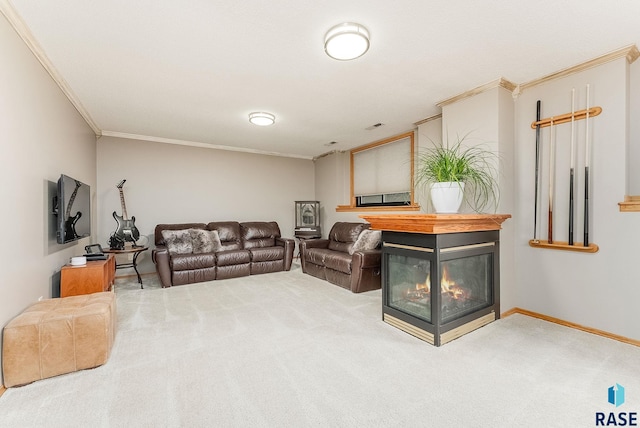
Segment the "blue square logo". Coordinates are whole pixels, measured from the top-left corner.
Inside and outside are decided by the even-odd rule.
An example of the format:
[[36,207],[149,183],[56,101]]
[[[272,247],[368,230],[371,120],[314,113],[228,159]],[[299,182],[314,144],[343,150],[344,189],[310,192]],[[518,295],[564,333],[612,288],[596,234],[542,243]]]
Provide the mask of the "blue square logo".
[[617,383],[616,385],[608,388],[608,402],[618,407],[624,403],[625,399],[625,391],[624,387]]

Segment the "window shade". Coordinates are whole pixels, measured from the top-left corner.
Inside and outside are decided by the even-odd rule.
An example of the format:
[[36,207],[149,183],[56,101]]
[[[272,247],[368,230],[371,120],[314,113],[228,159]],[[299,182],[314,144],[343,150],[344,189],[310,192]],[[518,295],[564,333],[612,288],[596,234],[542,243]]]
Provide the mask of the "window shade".
[[374,195],[392,193],[410,192],[411,182],[410,178],[411,164],[411,138],[408,137],[358,152],[353,154],[354,168],[354,196]]

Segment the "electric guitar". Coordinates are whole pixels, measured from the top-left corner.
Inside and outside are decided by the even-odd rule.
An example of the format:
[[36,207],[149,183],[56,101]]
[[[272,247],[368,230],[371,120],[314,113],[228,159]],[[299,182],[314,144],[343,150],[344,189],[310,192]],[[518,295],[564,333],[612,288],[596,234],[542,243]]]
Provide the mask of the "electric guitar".
[[135,217],[133,216],[129,220],[127,213],[123,190],[123,186],[126,180],[125,178],[116,186],[119,190],[122,212],[123,216],[118,216],[116,212],[113,212],[113,216],[117,224],[117,228],[113,235],[124,241],[136,242],[139,238],[140,234],[135,224]]
[[76,183],[75,188],[68,202],[65,214],[65,241],[72,240],[79,238],[75,229],[75,225],[82,215],[82,214],[79,210],[72,218],[71,213],[71,209],[78,191],[78,190],[82,183],[76,180],[75,183]]

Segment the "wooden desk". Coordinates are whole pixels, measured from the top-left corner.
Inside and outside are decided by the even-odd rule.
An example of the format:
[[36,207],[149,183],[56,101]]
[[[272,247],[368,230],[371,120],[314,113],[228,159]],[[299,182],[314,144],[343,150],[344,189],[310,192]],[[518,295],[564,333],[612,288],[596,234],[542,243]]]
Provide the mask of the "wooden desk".
[[115,258],[110,254],[106,260],[87,261],[86,265],[80,266],[73,266],[69,264],[62,267],[61,271],[60,296],[65,297],[107,291],[111,290],[114,282],[115,274]]

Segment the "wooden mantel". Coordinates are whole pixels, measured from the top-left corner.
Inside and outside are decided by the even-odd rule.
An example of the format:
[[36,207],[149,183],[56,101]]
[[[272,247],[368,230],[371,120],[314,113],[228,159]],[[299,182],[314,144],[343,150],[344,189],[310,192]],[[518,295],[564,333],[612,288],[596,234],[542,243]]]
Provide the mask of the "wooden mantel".
[[501,230],[501,225],[506,219],[511,218],[511,214],[418,214],[412,215],[389,214],[385,215],[362,215],[358,216],[371,223],[371,229],[400,232],[404,232],[428,234],[437,234],[467,232],[497,230]]

